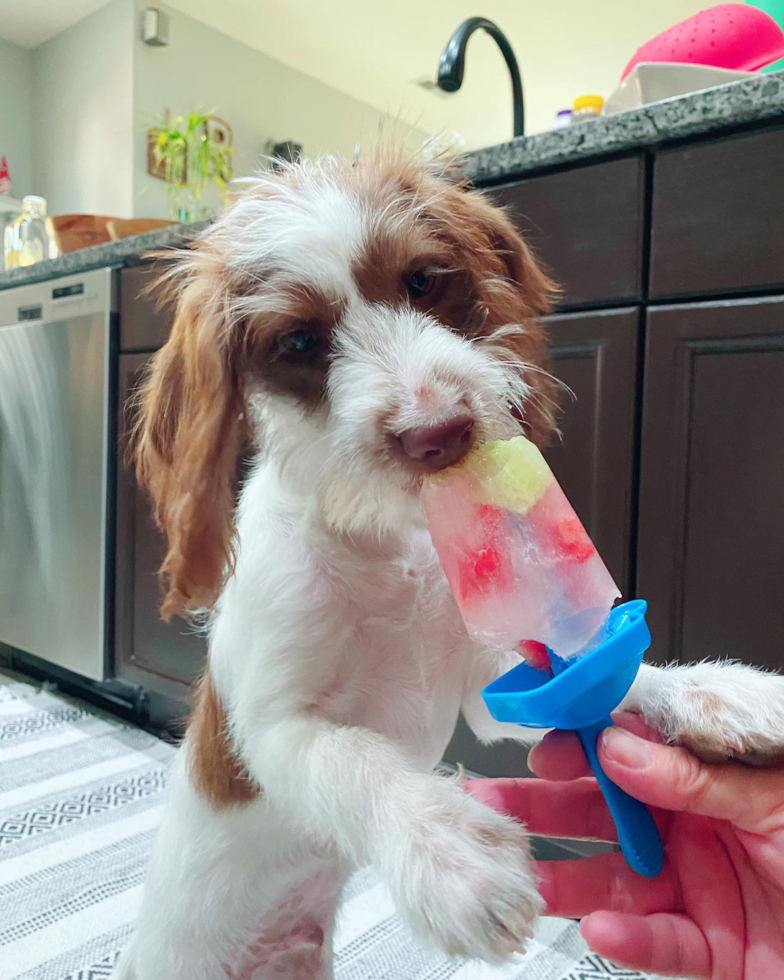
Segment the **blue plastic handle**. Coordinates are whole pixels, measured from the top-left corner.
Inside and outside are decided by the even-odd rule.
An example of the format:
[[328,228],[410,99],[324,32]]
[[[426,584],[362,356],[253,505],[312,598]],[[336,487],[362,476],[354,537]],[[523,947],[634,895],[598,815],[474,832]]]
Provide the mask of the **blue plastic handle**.
[[599,736],[604,729],[614,724],[609,716],[596,725],[577,730],[577,734],[585,752],[616,826],[620,848],[629,866],[636,872],[645,877],[655,877],[661,872],[663,864],[663,846],[656,826],[646,806],[638,800],[629,795],[609,779],[602,768],[597,755],[597,745]]
[[[663,846],[656,826],[646,806],[628,794],[608,778],[599,761],[597,748],[599,736],[605,728],[615,726],[611,716],[607,715],[595,724],[578,728],[576,732],[611,814],[616,827],[620,848],[629,866],[636,872],[645,877],[656,877],[663,867]],[[570,663],[550,654],[554,677],[569,669]]]
[[602,769],[597,756],[597,740],[602,730],[613,724],[610,713],[622,700],[633,683],[645,651],[650,644],[650,635],[645,620],[646,602],[635,600],[612,609],[607,625],[607,638],[592,651],[579,659],[564,661],[550,653],[553,677],[522,663],[484,689],[483,696],[490,712],[496,720],[534,727],[556,728],[576,731],[616,825],[620,847],[630,867],[643,876],[655,877],[663,867],[663,848],[657,828],[645,805],[628,795],[609,779]]

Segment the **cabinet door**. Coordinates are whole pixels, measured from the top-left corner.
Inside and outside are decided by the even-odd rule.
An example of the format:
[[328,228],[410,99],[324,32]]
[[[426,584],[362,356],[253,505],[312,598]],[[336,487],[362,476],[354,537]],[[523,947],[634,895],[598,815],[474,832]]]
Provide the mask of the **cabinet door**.
[[561,306],[565,308],[596,307],[641,299],[643,290],[643,254],[645,183],[645,161],[642,155],[589,165],[525,180],[488,190],[488,194],[495,202],[508,208],[511,216],[535,251],[564,289]]
[[784,277],[784,127],[751,134],[679,146],[661,151],[655,157],[651,222],[650,297],[666,299],[781,289]]
[[156,574],[164,555],[164,541],[154,523],[150,498],[137,486],[132,467],[126,459],[130,419],[128,397],[138,385],[151,354],[126,354],[119,357],[119,415],[118,438],[115,628],[115,677],[143,686],[148,693],[152,721],[167,725],[186,712],[190,686],[202,669],[206,652],[206,643],[202,636],[193,633],[186,623],[175,617],[169,625],[160,620],[158,609],[161,598]]
[[646,350],[639,517],[638,594],[649,601],[649,621],[654,640],[652,654],[660,660],[677,659],[688,661],[721,656],[779,668],[784,667],[784,455],[784,296],[757,300],[661,307],[649,313]]
[[638,363],[640,312],[637,307],[617,310],[554,316],[548,319],[553,374],[572,390],[561,393],[560,439],[554,438],[545,455],[560,483],[596,545],[625,598],[631,595],[631,548],[633,524],[635,447],[638,396]]
[[[626,598],[631,594],[631,561],[638,375],[639,309],[625,309],[549,317],[553,374],[570,387],[575,396],[562,395],[561,438],[544,453]],[[444,757],[450,762],[462,762],[469,770],[490,776],[522,774],[525,751],[511,741],[488,747],[479,744],[462,720]]]

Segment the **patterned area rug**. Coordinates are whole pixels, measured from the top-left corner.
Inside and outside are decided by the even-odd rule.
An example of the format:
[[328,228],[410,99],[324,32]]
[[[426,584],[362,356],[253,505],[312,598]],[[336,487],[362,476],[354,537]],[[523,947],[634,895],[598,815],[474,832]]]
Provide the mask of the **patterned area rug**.
[[[130,937],[140,898],[146,862],[159,819],[168,765],[175,749],[153,736],[81,704],[0,672],[0,980],[92,980],[109,977],[120,951]],[[613,967],[586,949],[573,922],[559,919],[542,919],[530,952],[505,969],[450,961],[417,945],[396,915],[384,887],[369,869],[356,874],[346,889],[336,940],[336,980],[604,980],[608,977],[645,980],[642,974]]]

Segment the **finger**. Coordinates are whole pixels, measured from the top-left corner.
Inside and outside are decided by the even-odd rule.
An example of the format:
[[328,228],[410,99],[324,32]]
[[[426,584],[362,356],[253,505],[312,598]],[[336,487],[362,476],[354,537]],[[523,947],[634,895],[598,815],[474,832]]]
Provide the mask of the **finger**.
[[528,766],[540,779],[564,781],[590,775],[591,771],[584,753],[575,733],[564,731],[554,730],[549,732],[531,749],[527,761]]
[[608,777],[637,799],[653,806],[727,820],[744,830],[756,833],[768,833],[781,828],[781,808],[784,797],[784,771],[780,769],[756,770],[732,764],[712,765],[703,762],[683,748],[651,743],[617,728],[604,730],[599,741],[599,758]]
[[613,853],[574,860],[542,861],[537,863],[536,869],[540,879],[540,892],[547,904],[547,914],[579,919],[599,909],[647,915],[656,912],[677,911],[680,903],[678,890],[667,863],[660,875],[655,878],[645,878],[632,871],[621,853]]
[[594,780],[579,780],[568,782],[551,782],[528,778],[518,779],[489,779],[467,780],[466,787],[470,793],[493,808],[511,815],[525,824],[530,833],[557,838],[596,840],[611,842],[618,841],[614,823],[598,786]]
[[[539,778],[553,780],[568,780],[590,775],[591,771],[584,753],[575,733],[555,730],[546,734],[543,739],[532,748],[527,761],[528,766]],[[622,712],[613,718],[616,725],[650,740],[660,742],[662,736],[646,725],[641,716],[628,712]]]
[[597,953],[619,965],[642,971],[676,977],[685,977],[703,980],[711,976],[711,953],[704,935],[697,925],[686,916],[662,913],[645,916],[602,911],[590,915],[581,922],[580,931],[584,939]]

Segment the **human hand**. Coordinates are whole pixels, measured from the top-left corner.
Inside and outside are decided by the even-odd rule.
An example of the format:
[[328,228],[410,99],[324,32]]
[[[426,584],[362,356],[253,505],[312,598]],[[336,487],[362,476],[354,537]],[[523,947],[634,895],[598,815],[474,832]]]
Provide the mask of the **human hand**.
[[[755,769],[737,764],[707,765],[682,748],[658,744],[636,716],[621,716],[616,720],[623,728],[607,729],[599,739],[599,758],[608,776],[628,793],[650,805],[665,844],[665,865],[660,877],[646,879],[630,870],[620,852],[575,860],[539,862],[540,889],[550,914],[582,919],[581,934],[598,953],[621,965],[662,974],[712,980],[759,980],[784,976],[784,769]],[[617,841],[614,825],[578,742],[573,733],[551,731],[531,752],[528,765],[540,779],[469,780],[471,794],[525,822],[531,833],[553,837]]]

